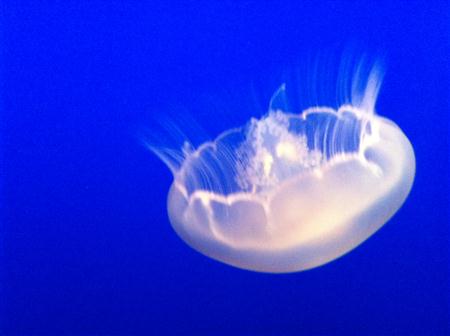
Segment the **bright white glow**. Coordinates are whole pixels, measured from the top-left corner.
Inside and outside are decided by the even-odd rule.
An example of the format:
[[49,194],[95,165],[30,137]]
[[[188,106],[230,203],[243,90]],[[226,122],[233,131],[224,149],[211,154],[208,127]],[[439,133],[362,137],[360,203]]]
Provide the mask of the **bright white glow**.
[[335,110],[329,107],[314,107],[293,115],[274,106],[284,96],[284,85],[274,95],[268,114],[258,120],[253,118],[246,127],[225,131],[215,141],[206,143],[195,150],[186,145],[182,151],[177,153],[152,146],[153,151],[166,162],[175,176],[168,197],[168,211],[170,220],[175,230],[186,243],[207,256],[237,267],[264,272],[292,272],[313,268],[335,259],[353,249],[377,231],[399,209],[411,189],[415,172],[415,158],[411,144],[397,125],[373,112],[380,83],[377,72],[371,72],[362,93],[354,89],[352,103]]
[[281,158],[286,159],[292,161],[298,161],[299,157],[297,151],[293,143],[287,142],[279,142],[276,147],[276,154],[278,158],[283,159]]

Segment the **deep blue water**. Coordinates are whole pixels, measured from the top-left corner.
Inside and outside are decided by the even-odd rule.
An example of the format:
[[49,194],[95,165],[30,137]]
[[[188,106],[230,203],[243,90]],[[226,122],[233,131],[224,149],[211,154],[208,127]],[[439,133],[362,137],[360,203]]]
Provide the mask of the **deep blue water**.
[[[5,1],[1,3],[0,71],[1,123],[0,335],[200,335],[234,334],[313,335],[449,335],[449,105],[450,6],[448,1],[319,1],[216,1],[182,2],[128,1]],[[414,146],[417,162],[416,180],[408,200],[391,221],[360,247],[334,262],[309,271],[280,276],[238,270],[205,257],[186,246],[171,229],[166,212],[166,195],[172,178],[168,169],[142,145],[137,135],[143,127],[153,128],[155,116],[191,114],[212,136],[253,116],[252,106],[265,105],[285,72],[294,70],[305,56],[323,52],[336,56],[349,45],[358,45],[370,55],[380,54],[388,67],[377,106],[379,112],[399,124]]]

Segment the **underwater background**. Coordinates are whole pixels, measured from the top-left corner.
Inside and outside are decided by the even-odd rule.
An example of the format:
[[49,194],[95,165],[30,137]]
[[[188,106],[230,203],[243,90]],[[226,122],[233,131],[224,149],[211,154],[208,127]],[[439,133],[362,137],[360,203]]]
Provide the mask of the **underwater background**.
[[[449,335],[449,324],[449,105],[450,5],[448,1],[153,1],[4,1],[0,5],[0,167],[0,335]],[[174,232],[167,218],[166,199],[173,175],[143,144],[142,135],[157,127],[157,120],[170,116],[191,131],[195,144],[265,113],[272,93],[306,63],[318,60],[333,68],[348,50],[359,49],[371,57],[380,56],[387,68],[377,105],[377,113],[395,121],[409,138],[416,152],[417,168],[413,190],[403,206],[381,230],[349,254],[319,268],[299,273],[275,275],[239,270],[203,256],[187,246]],[[317,79],[327,87],[327,72],[320,72]],[[184,120],[194,120],[205,131],[199,131]],[[333,104],[330,98],[322,103]]]

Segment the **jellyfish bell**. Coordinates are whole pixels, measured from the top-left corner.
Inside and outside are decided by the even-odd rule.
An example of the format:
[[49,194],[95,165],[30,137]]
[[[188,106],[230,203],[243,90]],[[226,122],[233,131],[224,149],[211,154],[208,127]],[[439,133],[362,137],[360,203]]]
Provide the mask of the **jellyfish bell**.
[[175,231],[188,245],[207,256],[236,267],[255,271],[279,273],[301,271],[319,266],[335,259],[350,251],[367,239],[389,220],[404,202],[412,186],[415,172],[415,158],[411,144],[396,123],[374,114],[375,99],[379,88],[379,79],[373,71],[361,93],[352,94],[352,102],[335,109],[328,107],[311,107],[297,114],[287,111],[285,86],[281,87],[272,98],[268,113],[260,119],[251,119],[246,126],[226,131],[210,142],[205,143],[195,149],[186,143],[181,150],[176,152],[154,147],[150,148],[167,164],[174,174],[174,180],[168,195],[168,212],[170,221]]

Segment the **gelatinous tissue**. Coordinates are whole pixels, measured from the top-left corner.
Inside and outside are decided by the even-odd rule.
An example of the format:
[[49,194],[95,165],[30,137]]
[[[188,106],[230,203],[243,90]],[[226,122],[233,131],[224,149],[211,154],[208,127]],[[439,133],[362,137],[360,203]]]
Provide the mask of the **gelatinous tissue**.
[[166,163],[175,176],[168,196],[168,212],[170,221],[177,234],[191,247],[209,257],[236,267],[255,271],[279,273],[300,271],[316,267],[333,260],[354,249],[384,225],[402,205],[411,189],[415,173],[415,158],[412,146],[402,131],[394,122],[375,114],[375,103],[381,82],[379,73],[375,67],[365,78],[354,78],[360,88],[352,92],[350,101],[336,109],[317,105],[297,113],[284,110],[285,86],[281,86],[272,98],[268,113],[258,119],[252,118],[247,125],[223,132],[215,140],[194,148],[187,141],[180,150],[150,145],[150,149]]

